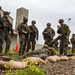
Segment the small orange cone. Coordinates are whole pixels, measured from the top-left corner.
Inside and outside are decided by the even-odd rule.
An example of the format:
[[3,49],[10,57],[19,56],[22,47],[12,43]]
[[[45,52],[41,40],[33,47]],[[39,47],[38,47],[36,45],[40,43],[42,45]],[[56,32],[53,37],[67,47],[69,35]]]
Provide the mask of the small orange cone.
[[72,49],[68,52],[72,53]]
[[16,42],[16,46],[14,51],[17,52],[19,52],[19,49],[18,42]]

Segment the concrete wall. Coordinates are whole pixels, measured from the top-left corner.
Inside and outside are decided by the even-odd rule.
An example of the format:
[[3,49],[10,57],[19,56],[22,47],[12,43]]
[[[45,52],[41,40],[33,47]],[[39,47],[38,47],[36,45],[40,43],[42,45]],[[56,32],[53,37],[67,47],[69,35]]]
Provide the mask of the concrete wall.
[[[16,48],[15,47],[17,40],[17,35],[14,35],[11,39],[11,44],[10,49]],[[6,44],[4,40],[3,48],[7,47],[6,46]]]
[[44,46],[41,44],[36,44],[35,46],[35,50],[42,48]]
[[17,26],[23,21],[23,17],[29,18],[28,17],[28,9],[26,9],[22,7],[22,8],[17,9],[16,14],[16,23],[15,27],[17,30]]

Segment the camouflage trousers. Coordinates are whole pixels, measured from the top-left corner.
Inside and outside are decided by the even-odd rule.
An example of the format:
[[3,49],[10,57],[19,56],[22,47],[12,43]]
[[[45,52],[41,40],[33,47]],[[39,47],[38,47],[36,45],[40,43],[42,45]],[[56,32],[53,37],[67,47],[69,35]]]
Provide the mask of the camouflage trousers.
[[36,42],[35,38],[31,38],[29,39],[27,45],[28,43],[27,52],[29,51],[30,48],[33,52],[35,50],[35,46]]
[[73,44],[72,45],[72,53],[75,53],[75,43]]
[[3,44],[4,38],[3,31],[0,31],[0,53],[2,53],[3,48]]
[[19,38],[20,43],[19,54],[20,55],[24,54],[24,52],[26,52],[27,43],[27,39],[25,35],[20,35]]
[[4,39],[6,44],[5,53],[7,53],[9,51],[11,43],[11,38],[9,32],[4,32]]
[[68,39],[66,38],[61,38],[60,41],[60,55],[63,55],[61,54],[67,55],[68,45]]

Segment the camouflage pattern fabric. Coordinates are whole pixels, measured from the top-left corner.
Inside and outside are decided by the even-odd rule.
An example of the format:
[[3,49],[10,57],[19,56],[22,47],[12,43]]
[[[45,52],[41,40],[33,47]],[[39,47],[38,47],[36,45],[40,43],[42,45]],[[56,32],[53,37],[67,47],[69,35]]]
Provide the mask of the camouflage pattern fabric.
[[3,32],[0,28],[0,52],[1,54],[3,49],[3,45],[4,37]]
[[31,25],[29,26],[30,32],[30,37],[28,42],[28,46],[27,53],[30,48],[33,52],[35,49],[36,40],[38,40],[38,37],[39,33],[37,27],[35,25]]
[[57,33],[60,34],[61,38],[60,39],[60,55],[65,54],[63,55],[67,55],[68,45],[68,43],[70,31],[69,27],[65,24],[64,24],[58,28]]
[[4,38],[3,34],[3,30],[2,25],[3,27],[1,20],[1,13],[0,16],[0,55],[2,53],[3,45]]
[[51,55],[55,55],[56,54],[52,47],[46,48],[43,47],[43,48],[35,50],[36,51],[29,52],[27,53],[23,56],[21,57],[24,58],[28,56],[34,56],[39,57],[43,59],[44,59],[49,56]]
[[72,46],[72,53],[74,53],[75,51],[75,34],[74,34],[71,39],[70,42],[71,40]]
[[2,22],[4,26],[4,31],[3,29],[5,43],[6,43],[5,53],[7,53],[9,51],[11,43],[11,39],[10,35],[9,31],[10,32],[8,25],[8,20],[7,22],[8,18],[2,17]]
[[52,42],[51,41],[55,35],[55,31],[50,27],[47,27],[47,29],[46,27],[42,33],[45,41],[45,43],[43,43],[48,45],[50,43],[48,42]]
[[23,22],[22,23],[18,25],[17,29],[19,32],[19,38],[20,44],[19,53],[20,55],[24,54],[25,51],[26,53],[27,41],[29,37],[29,29],[28,25]]

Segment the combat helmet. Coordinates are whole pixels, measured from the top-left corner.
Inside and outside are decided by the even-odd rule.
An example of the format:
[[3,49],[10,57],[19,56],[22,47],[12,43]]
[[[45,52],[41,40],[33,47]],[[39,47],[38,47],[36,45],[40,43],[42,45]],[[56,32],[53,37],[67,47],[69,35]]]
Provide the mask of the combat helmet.
[[5,11],[4,10],[3,15],[9,15],[11,13],[7,11]]
[[36,24],[36,21],[35,20],[32,20],[31,24],[32,23]]
[[25,17],[23,17],[23,21],[27,22],[29,20]]
[[65,21],[63,19],[58,19],[60,20],[57,22],[62,23]]
[[47,23],[47,26],[51,26],[51,23]]

